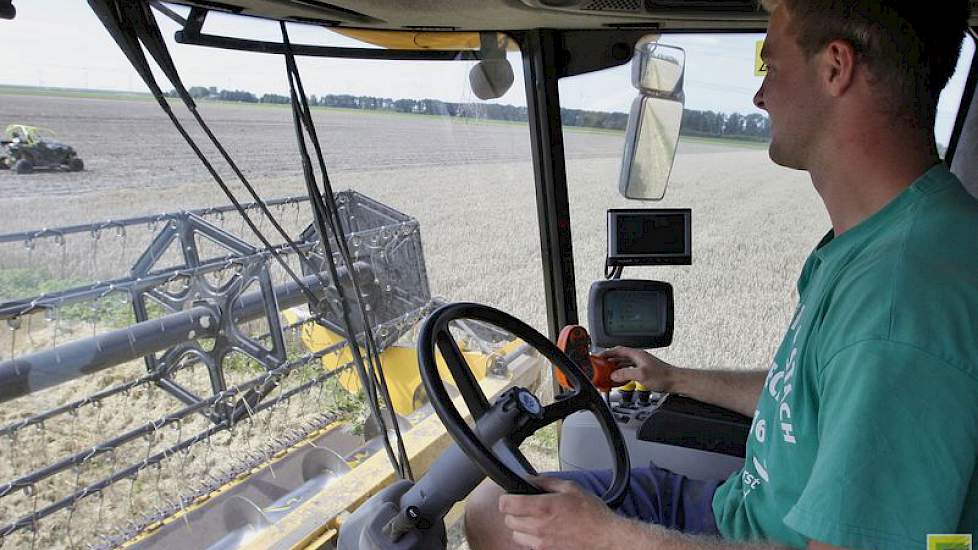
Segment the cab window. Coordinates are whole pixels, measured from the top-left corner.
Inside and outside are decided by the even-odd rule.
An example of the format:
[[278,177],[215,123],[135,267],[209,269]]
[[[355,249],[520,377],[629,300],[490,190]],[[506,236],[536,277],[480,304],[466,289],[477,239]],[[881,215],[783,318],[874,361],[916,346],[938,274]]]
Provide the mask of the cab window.
[[[658,203],[623,200],[615,191],[621,157],[610,153],[622,149],[621,121],[612,113],[626,113],[637,92],[630,84],[630,65],[562,80],[560,90],[562,105],[603,122],[585,125],[564,124],[579,315],[585,320],[589,285],[605,277],[606,210],[612,208],[692,208],[692,266],[626,267],[621,277],[660,280],[673,284],[675,295],[675,330],[671,346],[653,352],[668,362],[695,368],[766,369],[797,302],[795,283],[804,260],[831,225],[821,201],[806,173],[779,167],[768,159],[769,124],[767,114],[751,103],[762,77],[755,75],[755,56],[764,34],[663,34],[657,41],[686,50],[685,107],[677,154],[665,198]],[[975,50],[975,38],[966,35],[957,71],[941,97],[935,133],[941,155],[946,150]]]

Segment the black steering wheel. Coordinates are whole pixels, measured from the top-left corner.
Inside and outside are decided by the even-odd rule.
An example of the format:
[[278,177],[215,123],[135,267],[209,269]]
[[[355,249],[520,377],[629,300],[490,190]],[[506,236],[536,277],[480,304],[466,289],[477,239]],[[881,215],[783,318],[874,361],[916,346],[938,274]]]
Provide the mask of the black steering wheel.
[[[518,448],[525,439],[536,431],[577,411],[588,410],[595,415],[614,456],[613,481],[601,497],[609,507],[618,507],[628,486],[630,470],[628,452],[622,435],[609,408],[597,390],[568,356],[549,340],[527,324],[506,313],[487,306],[473,303],[455,303],[442,306],[430,315],[421,328],[418,344],[418,352],[421,376],[432,406],[448,432],[462,451],[491,479],[509,493],[522,494],[541,494],[546,492],[531,483],[526,477],[537,474]],[[529,416],[515,431],[490,449],[468,425],[454,405],[445,387],[435,359],[435,347],[440,351],[459,391],[475,421],[485,414],[490,405],[449,330],[449,322],[466,319],[488,323],[506,331],[527,343],[560,369],[573,385],[572,390],[558,396],[556,401],[542,408],[539,414]]]

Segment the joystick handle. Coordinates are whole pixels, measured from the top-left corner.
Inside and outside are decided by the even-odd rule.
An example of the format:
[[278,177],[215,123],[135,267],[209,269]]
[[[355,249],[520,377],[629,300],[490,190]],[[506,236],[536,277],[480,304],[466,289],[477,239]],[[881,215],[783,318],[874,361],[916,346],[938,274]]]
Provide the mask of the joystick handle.
[[[591,343],[590,337],[586,329],[579,325],[568,325],[563,328],[558,337],[557,346],[575,363],[598,390],[602,392],[608,392],[614,387],[623,384],[611,380],[611,374],[616,368],[615,364],[608,360],[590,353]],[[562,387],[568,388],[573,387],[561,371],[557,369],[554,373]]]

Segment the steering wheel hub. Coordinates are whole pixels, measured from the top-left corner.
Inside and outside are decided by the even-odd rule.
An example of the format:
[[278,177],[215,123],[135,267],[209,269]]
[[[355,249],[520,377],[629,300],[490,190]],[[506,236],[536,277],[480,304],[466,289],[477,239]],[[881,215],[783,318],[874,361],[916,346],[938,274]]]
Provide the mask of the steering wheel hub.
[[543,414],[543,407],[537,397],[532,393],[530,391],[523,388],[517,388],[517,401],[522,411],[528,415],[537,419],[542,418]]

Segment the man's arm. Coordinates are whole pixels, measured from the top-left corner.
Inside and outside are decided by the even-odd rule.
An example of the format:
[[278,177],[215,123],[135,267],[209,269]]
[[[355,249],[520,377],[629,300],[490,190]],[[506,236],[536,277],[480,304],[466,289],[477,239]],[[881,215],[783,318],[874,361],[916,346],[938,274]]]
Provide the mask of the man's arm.
[[[502,495],[499,499],[499,511],[505,514],[504,523],[512,532],[513,542],[522,547],[537,550],[572,550],[577,549],[600,550],[615,550],[625,547],[635,550],[788,550],[781,546],[759,543],[731,543],[716,537],[689,535],[659,526],[620,517],[606,507],[602,501],[593,495],[585,492],[575,482],[553,478],[539,477],[533,480],[538,487],[552,492],[541,495]],[[844,550],[811,541],[807,550]]]
[[601,356],[609,359],[618,365],[619,369],[612,374],[612,379],[619,382],[634,380],[655,391],[681,394],[691,398],[735,411],[752,418],[767,375],[767,371],[753,370],[706,370],[683,368],[669,364],[642,350],[622,347],[616,347],[602,353]]

